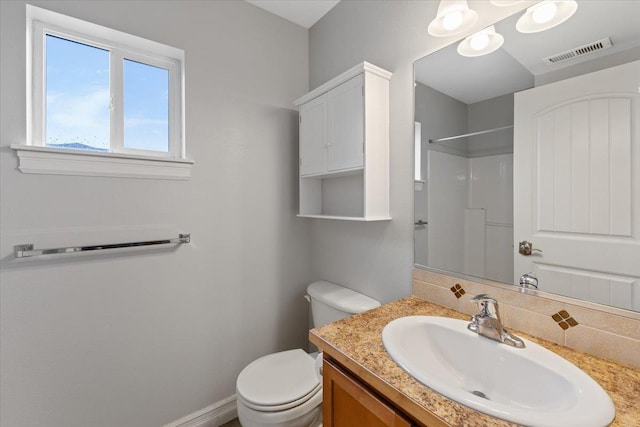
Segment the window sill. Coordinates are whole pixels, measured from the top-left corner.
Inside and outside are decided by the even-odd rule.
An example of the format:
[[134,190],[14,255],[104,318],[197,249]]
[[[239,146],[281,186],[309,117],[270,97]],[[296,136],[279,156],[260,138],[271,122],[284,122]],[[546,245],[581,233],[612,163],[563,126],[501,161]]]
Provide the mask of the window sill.
[[22,173],[39,174],[71,175],[117,177],[178,180],[190,180],[191,166],[195,163],[191,160],[162,158],[116,153],[105,153],[51,148],[36,146],[14,144],[10,147],[16,151],[19,161],[19,169]]

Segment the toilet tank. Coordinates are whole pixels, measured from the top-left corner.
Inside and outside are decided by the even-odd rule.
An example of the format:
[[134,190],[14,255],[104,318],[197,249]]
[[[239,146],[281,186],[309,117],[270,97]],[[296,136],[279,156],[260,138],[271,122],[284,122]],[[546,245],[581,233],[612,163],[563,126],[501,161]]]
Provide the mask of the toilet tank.
[[380,306],[379,302],[369,297],[339,285],[325,281],[319,281],[311,283],[306,290],[311,300],[311,308],[314,327],[318,327]]

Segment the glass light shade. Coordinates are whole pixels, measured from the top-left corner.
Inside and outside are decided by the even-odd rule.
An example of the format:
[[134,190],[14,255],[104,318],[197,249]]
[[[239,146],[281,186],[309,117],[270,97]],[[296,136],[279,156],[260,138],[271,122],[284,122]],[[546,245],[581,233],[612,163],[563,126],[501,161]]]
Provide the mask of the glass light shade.
[[497,33],[494,26],[490,26],[466,38],[458,46],[457,50],[460,55],[467,57],[475,57],[485,55],[493,52],[500,48],[504,42],[504,38],[501,34]]
[[432,20],[428,27],[429,34],[438,37],[446,37],[461,34],[473,26],[477,22],[478,16],[476,12],[469,8],[466,0],[441,0],[438,9],[436,18]]
[[532,20],[537,24],[544,24],[550,21],[554,18],[557,13],[557,5],[553,2],[543,2],[540,6],[534,9],[532,13]]
[[545,0],[527,9],[524,15],[520,17],[516,24],[517,30],[522,33],[532,33],[544,31],[559,25],[567,20],[576,12],[578,5],[576,1],[572,0]]
[[463,20],[463,16],[462,12],[458,11],[454,11],[443,16],[442,23],[444,29],[449,31],[453,31],[459,28]]
[[491,0],[490,3],[495,6],[500,7],[507,7],[515,5],[522,2],[524,0]]

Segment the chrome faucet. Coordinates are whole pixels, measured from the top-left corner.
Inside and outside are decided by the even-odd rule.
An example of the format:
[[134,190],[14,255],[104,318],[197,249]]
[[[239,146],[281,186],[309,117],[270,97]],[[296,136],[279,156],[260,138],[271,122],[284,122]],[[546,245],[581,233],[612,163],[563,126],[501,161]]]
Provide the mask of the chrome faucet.
[[531,287],[538,289],[538,280],[533,273],[526,273],[521,276],[520,279],[519,283],[521,288],[524,289]]
[[518,337],[509,333],[503,326],[500,319],[497,300],[486,294],[480,294],[471,299],[473,302],[477,303],[480,313],[472,316],[471,321],[468,326],[468,329],[478,334],[509,345],[518,348],[525,348],[524,342]]

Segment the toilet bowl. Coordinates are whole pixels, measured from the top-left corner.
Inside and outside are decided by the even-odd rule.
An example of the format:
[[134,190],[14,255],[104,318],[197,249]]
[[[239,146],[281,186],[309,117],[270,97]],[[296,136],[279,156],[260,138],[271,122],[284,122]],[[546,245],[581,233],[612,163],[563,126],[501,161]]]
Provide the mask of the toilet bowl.
[[272,354],[259,358],[247,366],[238,377],[236,386],[238,415],[243,427],[271,426],[276,427],[308,427],[314,419],[319,418],[322,399],[322,389],[321,380],[315,369],[316,360],[301,349],[296,349]]
[[[236,384],[237,408],[239,421],[243,427],[321,427],[322,379],[319,371],[322,355],[313,356],[300,349],[294,349],[264,356],[247,365],[238,376]],[[380,306],[379,302],[366,296],[330,282],[321,281],[310,284],[307,289],[311,305],[313,322],[316,327]]]

